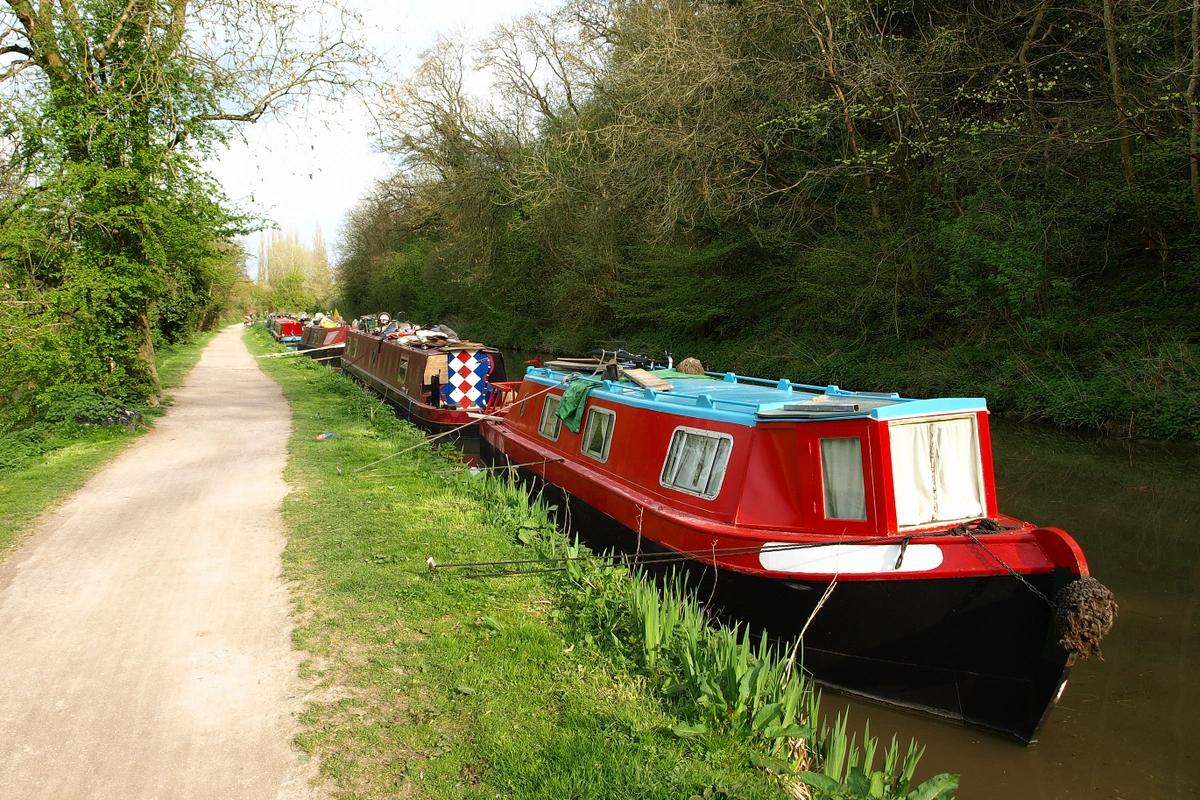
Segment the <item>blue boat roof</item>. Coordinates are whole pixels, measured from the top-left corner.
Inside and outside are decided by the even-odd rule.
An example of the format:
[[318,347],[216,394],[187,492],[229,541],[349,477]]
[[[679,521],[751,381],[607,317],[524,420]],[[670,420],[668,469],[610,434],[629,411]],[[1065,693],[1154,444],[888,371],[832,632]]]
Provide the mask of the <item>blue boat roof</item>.
[[639,386],[628,380],[604,381],[588,374],[531,366],[526,370],[526,378],[544,386],[564,385],[570,380],[588,380],[597,384],[589,394],[622,404],[702,419],[720,421],[749,426],[774,421],[806,422],[862,418],[889,420],[947,414],[987,411],[986,399],[980,398],[946,398],[920,399],[904,398],[897,394],[847,391],[835,385],[822,386],[794,383],[786,379],[775,381],[727,373],[707,373],[702,376],[683,376],[670,370],[653,373],[672,386],[670,390],[658,390]]

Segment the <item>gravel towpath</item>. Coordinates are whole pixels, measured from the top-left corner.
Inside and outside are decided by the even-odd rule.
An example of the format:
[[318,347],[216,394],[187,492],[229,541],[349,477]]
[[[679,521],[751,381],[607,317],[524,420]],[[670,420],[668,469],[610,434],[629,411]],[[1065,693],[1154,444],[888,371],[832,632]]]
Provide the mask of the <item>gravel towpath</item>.
[[66,503],[43,518],[25,542],[0,565],[0,800],[98,798],[118,800],[311,798],[314,769],[292,745],[304,697],[290,640],[289,599],[280,571],[284,534],[278,508],[287,490],[283,476],[291,417],[278,387],[262,373],[241,342],[241,325],[218,334],[175,396],[177,402],[149,433],[120,455]]

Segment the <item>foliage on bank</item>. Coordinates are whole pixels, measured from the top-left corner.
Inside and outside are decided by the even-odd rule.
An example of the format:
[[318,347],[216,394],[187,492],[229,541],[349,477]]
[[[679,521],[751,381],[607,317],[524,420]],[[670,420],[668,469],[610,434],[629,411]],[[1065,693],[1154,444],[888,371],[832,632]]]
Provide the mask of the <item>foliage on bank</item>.
[[[819,697],[799,675],[782,680],[789,655],[749,641],[730,630],[710,629],[694,599],[679,585],[660,596],[656,588],[566,542],[541,507],[511,483],[467,471],[455,452],[422,445],[422,435],[347,379],[306,359],[263,359],[292,405],[295,428],[286,476],[294,489],[283,507],[290,534],[284,562],[297,600],[297,643],[310,655],[303,668],[316,685],[300,739],[342,796],[586,798],[948,797],[956,782],[949,776],[912,788],[918,750],[854,743],[844,719],[817,726]],[[467,580],[449,571],[429,573],[426,556],[439,563],[529,558],[566,559],[567,571],[487,580]],[[247,339],[260,353],[277,349],[259,329]]]
[[[296,28],[300,8],[275,0],[256,0],[250,5],[224,0],[198,4],[190,0],[95,0],[85,3],[39,3],[11,0],[0,6],[0,276],[0,431],[36,422],[64,402],[152,401],[160,390],[153,349],[209,328],[236,304],[245,287],[242,252],[231,243],[251,222],[233,210],[200,163],[224,141],[228,124],[252,122],[287,98],[302,96],[311,86],[350,82],[342,70],[354,57],[349,14],[303,38],[283,34]],[[303,12],[319,13],[330,4],[321,2]]]
[[[390,129],[381,141],[401,166],[355,210],[344,232],[339,285],[348,311],[404,313],[421,321],[445,320],[493,343],[559,352],[616,344],[699,356],[714,367],[859,388],[989,396],[994,408],[1060,423],[1157,437],[1200,437],[1200,194],[1200,3],[1190,0],[1145,0],[1080,7],[1032,1],[866,4],[852,0],[738,2],[567,0],[559,9],[513,21],[475,45],[442,41],[392,96]],[[469,89],[486,66],[503,102],[477,102]]]
[[[0,431],[0,560],[22,530],[42,512],[81,486],[94,472],[146,430],[144,424],[163,412],[168,402],[155,407],[136,405],[131,409],[110,399],[89,394],[66,398],[51,407],[39,422],[10,431]],[[168,390],[180,385],[214,334],[205,332],[157,349],[154,356],[162,388]],[[139,415],[126,424],[117,415],[133,410]]]

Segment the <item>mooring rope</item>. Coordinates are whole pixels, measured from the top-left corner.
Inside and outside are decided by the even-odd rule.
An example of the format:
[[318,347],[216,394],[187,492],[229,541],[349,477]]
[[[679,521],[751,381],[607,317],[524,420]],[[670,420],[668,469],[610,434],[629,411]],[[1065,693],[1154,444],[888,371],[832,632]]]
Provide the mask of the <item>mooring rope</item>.
[[[477,423],[477,419],[452,428],[441,433],[426,437],[420,442],[397,452],[387,455],[354,469],[353,472],[357,473],[377,464],[415,450],[431,442],[453,434]],[[569,382],[569,380],[564,380],[541,391],[515,401],[500,410],[505,411],[520,402],[531,399]]]
[[[555,459],[544,459],[521,463],[480,467],[465,465],[444,470],[436,470],[431,472],[435,474],[442,474],[474,472],[481,472],[495,470],[513,469],[521,467],[534,466],[550,463],[563,463],[566,458],[557,458]],[[408,477],[413,473],[366,473],[362,477],[378,478],[395,477]],[[430,470],[423,473],[430,474]]]

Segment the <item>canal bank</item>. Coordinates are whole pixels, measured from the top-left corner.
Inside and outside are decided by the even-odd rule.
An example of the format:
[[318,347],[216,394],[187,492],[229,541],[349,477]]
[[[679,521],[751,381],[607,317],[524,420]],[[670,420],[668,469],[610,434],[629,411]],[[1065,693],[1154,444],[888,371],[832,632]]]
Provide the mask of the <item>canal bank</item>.
[[[549,530],[544,515],[502,484],[465,470],[455,451],[430,449],[417,430],[396,420],[387,408],[332,371],[295,357],[260,362],[281,385],[292,407],[295,426],[286,476],[293,489],[282,510],[290,533],[284,564],[297,601],[297,644],[310,655],[303,670],[316,686],[300,743],[322,761],[323,773],[348,795],[445,797],[471,794],[522,797],[786,797],[790,789],[779,763],[738,729],[697,723],[655,672],[645,668],[641,641],[619,641],[607,623],[578,624],[591,605],[564,603],[562,586],[546,574],[488,580],[464,580],[447,573],[430,574],[424,562],[498,561],[539,555],[531,539]],[[259,353],[277,348],[257,330],[247,340]],[[848,729],[861,743],[864,718],[854,717]],[[924,760],[921,776],[952,767]],[[614,603],[629,594],[617,586]]]

